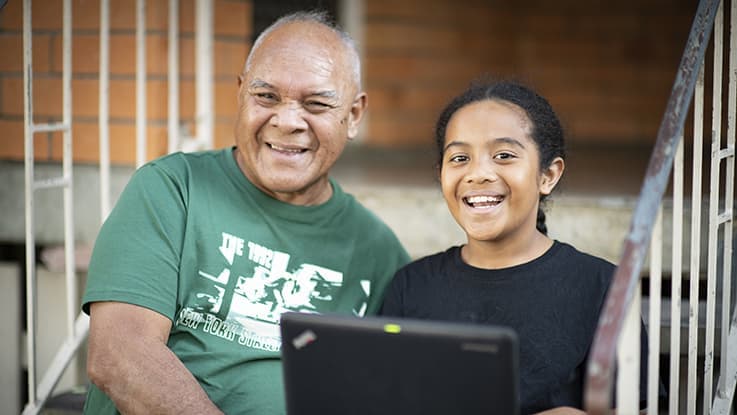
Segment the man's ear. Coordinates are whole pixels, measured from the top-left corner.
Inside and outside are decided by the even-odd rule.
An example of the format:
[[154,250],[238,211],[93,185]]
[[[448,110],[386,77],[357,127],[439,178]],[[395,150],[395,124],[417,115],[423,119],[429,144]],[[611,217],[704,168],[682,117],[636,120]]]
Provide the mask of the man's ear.
[[245,84],[245,74],[239,74],[237,78],[237,101],[239,105],[239,107],[242,103],[242,91]]
[[565,168],[565,161],[560,157],[556,157],[542,173],[539,189],[540,194],[547,195],[552,192],[560,179],[561,178]]
[[368,102],[366,93],[360,91],[351,105],[350,111],[346,121],[348,124],[347,134],[349,139],[355,138],[358,133],[358,127],[367,107]]

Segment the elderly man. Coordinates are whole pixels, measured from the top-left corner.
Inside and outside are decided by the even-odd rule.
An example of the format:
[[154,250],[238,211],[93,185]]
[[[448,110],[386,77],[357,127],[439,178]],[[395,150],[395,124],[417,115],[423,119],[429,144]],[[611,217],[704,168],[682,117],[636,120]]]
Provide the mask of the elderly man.
[[238,82],[239,111],[235,131],[235,148],[191,154],[176,153],[148,163],[135,173],[101,231],[93,253],[82,307],[90,316],[88,371],[93,383],[86,402],[86,413],[177,414],[280,414],[285,412],[281,378],[279,321],[282,311],[351,313],[360,316],[377,311],[382,294],[395,270],[410,259],[390,229],[327,176],[349,139],[354,137],[368,101],[360,86],[360,63],[351,37],[332,26],[323,14],[301,12],[281,18],[259,36],[254,44]]

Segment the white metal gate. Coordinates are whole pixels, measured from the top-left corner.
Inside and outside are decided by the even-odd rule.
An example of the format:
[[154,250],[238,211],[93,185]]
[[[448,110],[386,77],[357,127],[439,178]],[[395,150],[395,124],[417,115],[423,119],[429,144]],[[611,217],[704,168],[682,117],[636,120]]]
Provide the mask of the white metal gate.
[[[26,283],[28,398],[23,414],[38,414],[53,392],[64,371],[86,338],[88,331],[88,317],[79,311],[75,266],[73,185],[72,72],[72,0],[63,0],[63,47],[62,103],[63,114],[61,123],[35,124],[33,118],[32,0],[23,0],[23,70],[25,166],[26,262]],[[62,187],[64,194],[64,242],[67,336],[46,372],[39,376],[36,357],[37,309],[37,279],[34,204],[35,192]],[[195,29],[196,69],[196,137],[179,137],[179,117],[178,18],[179,0],[169,0],[168,82],[169,86],[168,121],[168,149],[170,153],[184,147],[205,149],[213,147],[213,0],[197,0]],[[110,191],[110,145],[109,141],[110,63],[110,0],[100,0],[100,49],[99,92],[100,176],[101,219],[105,219],[111,210]],[[146,51],[145,0],[136,0],[136,167],[146,162]],[[63,131],[63,174],[58,178],[35,180],[34,134],[55,131]]]

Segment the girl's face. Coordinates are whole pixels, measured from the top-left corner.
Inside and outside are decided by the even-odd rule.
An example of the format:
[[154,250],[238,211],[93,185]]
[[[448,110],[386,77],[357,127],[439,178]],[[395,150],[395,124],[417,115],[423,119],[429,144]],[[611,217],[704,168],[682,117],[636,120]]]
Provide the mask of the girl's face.
[[504,242],[525,244],[535,234],[539,196],[551,192],[561,174],[546,170],[541,174],[539,167],[539,152],[536,144],[529,134],[532,126],[525,112],[515,105],[504,101],[486,100],[469,104],[457,111],[450,119],[446,131],[440,176],[442,191],[450,212],[466,233],[470,244],[476,241]]

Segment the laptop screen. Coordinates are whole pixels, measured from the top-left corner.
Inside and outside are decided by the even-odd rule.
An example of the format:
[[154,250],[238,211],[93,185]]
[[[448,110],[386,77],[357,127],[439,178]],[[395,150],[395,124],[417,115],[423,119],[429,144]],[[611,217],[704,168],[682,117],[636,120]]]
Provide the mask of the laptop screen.
[[465,414],[518,414],[518,338],[511,329],[492,326],[381,317],[362,318],[324,314],[284,313],[281,318],[283,372],[288,415],[373,414]]

